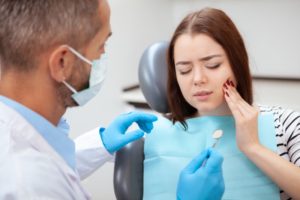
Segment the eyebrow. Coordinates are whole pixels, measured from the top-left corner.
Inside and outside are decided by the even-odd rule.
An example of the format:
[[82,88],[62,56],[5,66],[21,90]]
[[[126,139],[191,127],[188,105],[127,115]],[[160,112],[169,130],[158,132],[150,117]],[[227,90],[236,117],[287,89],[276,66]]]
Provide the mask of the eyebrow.
[[[213,54],[215,55],[211,55],[204,57],[200,58],[199,61],[207,61],[213,58],[217,57],[221,57],[224,55],[220,54]],[[189,61],[180,61],[174,64],[176,65],[174,66],[179,65],[186,65],[192,63]]]
[[216,55],[212,55],[200,58],[199,61],[207,61],[213,58],[217,57],[221,57],[224,55],[218,54],[214,54]]

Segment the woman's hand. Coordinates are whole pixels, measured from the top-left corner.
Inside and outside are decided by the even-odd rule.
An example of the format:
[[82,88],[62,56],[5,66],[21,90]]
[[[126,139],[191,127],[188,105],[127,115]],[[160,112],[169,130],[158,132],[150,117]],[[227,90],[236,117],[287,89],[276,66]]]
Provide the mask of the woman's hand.
[[260,145],[258,137],[258,118],[259,110],[245,102],[241,97],[235,88],[232,81],[228,81],[224,84],[224,88],[225,98],[227,103],[234,117],[236,125],[236,136],[237,144],[240,150],[259,168],[268,176],[283,190],[291,197],[295,199],[300,199],[299,187],[300,183],[300,168],[287,160],[281,157],[274,152],[266,148],[262,145]]
[[258,132],[258,116],[259,112],[258,109],[248,104],[239,94],[234,86],[232,81],[227,80],[227,81],[223,86],[225,99],[232,113],[235,120],[236,126],[236,138],[237,144],[240,150],[246,153],[254,148],[259,145]]

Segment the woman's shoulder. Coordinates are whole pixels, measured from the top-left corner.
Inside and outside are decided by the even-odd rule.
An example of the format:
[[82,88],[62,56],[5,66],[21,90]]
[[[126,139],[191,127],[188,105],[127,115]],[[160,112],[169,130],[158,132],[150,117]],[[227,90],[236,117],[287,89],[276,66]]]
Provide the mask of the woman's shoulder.
[[287,142],[291,136],[295,135],[295,131],[299,131],[300,129],[300,113],[292,109],[289,109],[283,108],[279,106],[261,106],[260,104],[259,108],[261,113],[272,113],[274,117],[275,127],[275,128],[279,130],[279,133],[285,135]]
[[275,113],[279,114],[280,112],[280,114],[286,109],[284,109],[280,106],[274,106],[262,105],[258,105],[259,109],[261,113],[271,113],[275,114],[273,113],[277,114]]
[[174,125],[171,120],[167,118],[164,116],[158,116],[158,120],[153,123],[153,128],[150,134],[147,134],[145,139],[145,143],[147,146],[155,144],[157,145],[157,143],[162,144],[166,141],[168,141],[170,137],[173,137],[176,132],[174,128]]
[[162,115],[158,115],[157,118],[158,118],[157,121],[156,120],[153,124],[153,128],[152,132],[160,131],[162,130],[171,128],[173,125],[172,121],[166,117]]
[[300,117],[300,113],[292,109],[286,108],[284,108],[280,106],[272,106],[260,105],[258,106],[259,108],[261,113],[270,113],[274,114],[275,119],[278,118],[281,122],[285,122],[287,119],[291,118],[298,118]]
[[166,116],[160,115],[159,117],[158,115],[158,120],[153,124],[153,128],[150,135],[154,136],[155,135],[172,135],[175,131],[175,133],[179,131],[180,130],[182,130],[178,128],[178,121],[177,123],[173,123],[171,119],[170,119]]

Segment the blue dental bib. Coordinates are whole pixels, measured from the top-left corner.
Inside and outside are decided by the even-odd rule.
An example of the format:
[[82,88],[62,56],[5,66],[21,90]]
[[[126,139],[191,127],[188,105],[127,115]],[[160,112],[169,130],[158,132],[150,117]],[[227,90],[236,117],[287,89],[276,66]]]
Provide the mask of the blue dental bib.
[[[179,175],[181,171],[190,161],[207,147],[211,147],[214,141],[212,135],[216,130],[220,129],[223,131],[223,135],[219,140],[215,148],[224,157],[223,168],[223,174],[225,182],[225,192],[222,199],[241,200],[279,200],[279,190],[277,186],[258,168],[238,149],[235,137],[235,122],[233,116],[206,116],[202,117],[192,118],[186,121],[189,127],[185,131],[180,123],[173,125],[171,121],[161,117],[155,125],[153,132],[146,137],[144,149],[145,158],[144,163],[144,185],[143,200],[163,200],[176,199],[176,189]],[[259,139],[262,145],[275,152],[276,147],[274,121],[272,114],[261,114],[258,119]],[[196,189],[198,186],[191,186]]]

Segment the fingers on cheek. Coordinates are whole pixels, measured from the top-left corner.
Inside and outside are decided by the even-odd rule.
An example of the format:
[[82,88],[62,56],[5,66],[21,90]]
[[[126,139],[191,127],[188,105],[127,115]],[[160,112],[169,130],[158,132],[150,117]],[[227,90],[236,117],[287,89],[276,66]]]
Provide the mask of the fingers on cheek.
[[229,98],[229,94],[228,90],[223,90],[224,92],[224,96],[225,98]]
[[227,82],[226,81],[223,85],[223,90],[225,99],[227,97],[229,97],[228,88]]
[[233,82],[233,80],[232,82],[229,78],[224,84],[225,84],[231,87],[235,87],[235,84]]
[[228,79],[223,85],[224,95],[226,95],[226,91],[228,95],[227,96],[231,98],[233,97],[237,98],[235,97],[238,97],[238,92],[236,90],[235,85],[232,80]]
[[228,80],[223,84],[223,88],[225,99],[227,97],[228,99],[231,95],[232,93],[231,89],[232,91],[232,85],[234,85],[233,82],[232,82]]

